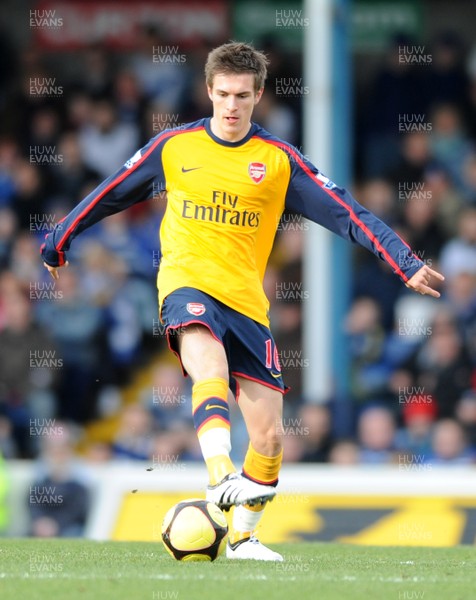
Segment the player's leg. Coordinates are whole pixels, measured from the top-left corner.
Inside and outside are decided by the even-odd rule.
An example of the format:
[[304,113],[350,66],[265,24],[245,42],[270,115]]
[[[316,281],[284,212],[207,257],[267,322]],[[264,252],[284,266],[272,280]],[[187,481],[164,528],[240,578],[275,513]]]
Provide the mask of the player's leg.
[[[276,487],[282,460],[282,418],[283,396],[282,392],[253,381],[240,377],[236,377],[239,387],[239,405],[244,418],[249,435],[250,441],[243,466],[243,475],[253,481]],[[236,507],[233,516],[233,530],[230,535],[230,540],[227,550],[227,557],[233,558],[281,561],[282,556],[272,551],[261,544],[253,534],[256,529],[265,509],[265,503],[252,506],[246,504]]]
[[271,487],[252,481],[237,474],[229,455],[231,448],[228,400],[228,364],[224,348],[206,326],[194,324],[183,328],[178,340],[178,348],[183,367],[193,380],[192,401],[194,422],[202,452],[209,474],[210,483],[207,490],[207,499],[225,509],[244,503],[260,504],[275,495],[275,490]]
[[228,378],[228,365],[224,347],[204,325],[192,324],[183,328],[178,338],[178,349],[183,367],[193,381],[192,396],[192,407],[195,427],[203,455],[209,474],[210,485],[215,485],[228,475],[236,470],[229,456],[231,449],[228,398],[229,389]]
[[227,321],[223,311],[223,305],[201,291],[191,288],[180,288],[165,298],[161,310],[161,318],[166,326],[168,345],[181,362],[184,373],[189,375],[193,381],[192,402],[194,423],[203,455],[208,469],[210,481],[207,491],[207,499],[225,509],[244,502],[257,503],[275,495],[274,488],[256,483],[237,474],[229,455],[231,448],[228,400],[229,388],[229,367],[227,353],[223,344],[227,329]]

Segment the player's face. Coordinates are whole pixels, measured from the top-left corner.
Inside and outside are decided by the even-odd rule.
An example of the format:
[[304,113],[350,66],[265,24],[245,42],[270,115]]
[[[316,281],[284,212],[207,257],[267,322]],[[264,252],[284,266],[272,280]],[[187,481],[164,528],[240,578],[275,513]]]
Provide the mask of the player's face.
[[211,128],[214,134],[223,140],[233,142],[241,140],[249,132],[251,115],[255,106],[261,97],[263,89],[255,92],[253,74],[247,73],[243,74],[215,74],[212,87],[208,87],[208,93],[213,105],[213,117],[211,123]]

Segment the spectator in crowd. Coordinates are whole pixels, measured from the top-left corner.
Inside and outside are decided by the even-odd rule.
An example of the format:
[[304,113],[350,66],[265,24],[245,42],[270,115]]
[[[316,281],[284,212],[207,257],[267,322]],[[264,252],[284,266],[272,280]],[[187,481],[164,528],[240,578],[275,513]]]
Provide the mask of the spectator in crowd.
[[57,373],[52,362],[57,359],[55,347],[50,337],[43,328],[34,321],[34,317],[30,303],[26,296],[19,289],[2,294],[1,303],[6,323],[0,331],[0,402],[1,412],[11,421],[13,428],[13,436],[21,457],[30,457],[35,450],[32,446],[32,440],[29,434],[30,418],[48,418],[54,416],[56,409],[56,400],[53,390]]
[[430,132],[423,130],[421,131],[410,131],[403,136],[401,144],[400,158],[395,167],[388,174],[390,180],[395,188],[399,190],[412,189],[411,186],[423,181],[426,171],[433,166],[434,160],[430,148]]
[[436,404],[430,394],[419,393],[413,388],[404,388],[399,395],[399,406],[402,407],[403,427],[399,429],[396,435],[396,447],[401,452],[405,452],[412,456],[429,455],[431,444],[432,429],[437,416]]
[[283,463],[299,463],[302,459],[304,452],[304,442],[302,437],[298,435],[292,435],[288,434],[283,436]]
[[359,417],[357,425],[358,442],[361,447],[360,458],[362,464],[370,464],[377,465],[390,464],[393,460],[395,452],[395,443],[396,425],[394,416],[390,410],[381,406],[369,406],[362,411]]
[[54,183],[57,196],[70,207],[76,205],[82,198],[80,195],[81,191],[86,184],[90,184],[94,186],[98,185],[101,178],[96,169],[86,166],[82,159],[81,149],[77,133],[72,131],[68,131],[63,133],[59,139],[58,146],[58,153],[63,159],[54,169],[52,175],[54,179]]
[[1,446],[0,447],[0,537],[4,535],[7,529],[9,518],[7,505],[7,501],[9,486],[9,484],[4,460],[2,455]]
[[73,431],[64,423],[56,422],[54,429],[49,434],[42,437],[42,447],[35,479],[31,484],[29,490],[28,506],[31,520],[30,529],[30,536],[43,538],[56,537],[79,537],[83,535],[90,504],[90,494],[87,475],[77,463],[74,456]]
[[15,193],[12,199],[11,205],[17,217],[19,228],[29,232],[32,215],[37,215],[44,212],[45,190],[43,182],[44,176],[43,172],[35,162],[37,155],[32,156],[32,161],[25,159],[19,160],[16,164],[13,174]]
[[2,414],[3,407],[0,407],[0,457],[3,457],[5,459],[12,459],[17,458],[18,454],[18,450],[17,445],[13,437],[13,429],[11,421],[7,417]]
[[408,37],[398,36],[393,41],[387,53],[384,66],[378,71],[370,87],[365,108],[364,137],[363,143],[364,161],[364,176],[369,177],[384,175],[397,166],[399,151],[399,125],[401,118],[425,113],[425,100],[422,94],[417,71],[414,66],[408,62],[400,60],[401,47],[412,45],[412,41]]
[[330,464],[340,466],[352,466],[357,465],[361,462],[359,446],[352,440],[339,440],[332,445],[329,454],[329,460]]
[[165,431],[155,433],[152,437],[150,454],[149,458],[152,462],[152,468],[159,470],[171,470],[171,468],[178,470],[183,468],[183,462],[188,461],[199,461],[201,457],[200,452],[200,447],[193,438],[193,426],[187,425],[185,421],[181,423],[176,422],[171,428]]
[[428,103],[452,103],[465,110],[465,101],[467,97],[469,85],[468,77],[464,70],[463,47],[461,39],[456,32],[448,30],[439,32],[430,47],[432,60],[431,65],[423,87],[428,97]]
[[284,376],[290,388],[287,394],[287,401],[294,403],[299,403],[302,397],[302,371],[306,366],[307,357],[303,357],[301,341],[301,312],[303,303],[309,301],[309,292],[303,287],[302,266],[303,236],[302,221],[283,221],[281,231],[276,244],[273,260],[278,267],[277,271],[272,271],[267,279],[266,287],[272,306],[271,313],[274,326],[274,335]]
[[13,175],[15,167],[20,158],[20,151],[18,143],[13,137],[4,136],[6,137],[0,138],[0,207],[11,206],[16,190],[15,181]]
[[455,413],[458,421],[463,428],[467,439],[473,452],[476,452],[476,390],[472,389],[464,392],[458,401],[456,406]]
[[347,336],[349,352],[351,357],[351,380],[350,385],[353,397],[357,402],[368,402],[379,397],[385,389],[389,374],[388,365],[384,363],[385,333],[382,325],[380,307],[371,297],[361,297],[354,301],[346,318],[345,329]]
[[158,315],[153,284],[137,277],[129,276],[128,267],[119,252],[110,252],[100,243],[86,242],[82,248],[82,264],[84,269],[83,282],[83,289],[86,297],[93,306],[101,310],[102,321],[108,326],[105,339],[112,379],[122,383],[127,382],[131,371],[140,361],[143,341],[146,336],[154,336],[153,324]]
[[100,43],[93,43],[81,53],[80,71],[74,83],[75,87],[84,92],[89,96],[96,98],[109,95],[112,87],[114,71],[113,56],[107,48]]
[[468,159],[474,151],[474,145],[469,138],[462,122],[462,116],[457,107],[451,104],[443,104],[434,108],[432,115],[432,129],[430,137],[430,146],[432,154],[437,162],[443,165],[449,176],[457,188],[464,192],[463,173],[463,167]]
[[5,270],[8,266],[15,233],[17,226],[17,219],[12,209],[6,206],[0,209],[0,271]]
[[446,310],[439,310],[427,330],[428,337],[407,360],[402,364],[401,369],[394,374],[392,385],[397,393],[396,387],[414,388],[423,389],[423,393],[430,395],[436,403],[438,410],[438,414],[441,418],[454,416],[454,411],[457,400],[466,389],[471,386],[472,366],[468,351],[461,336],[453,315]]
[[117,110],[118,120],[123,123],[131,123],[135,125],[140,124],[142,116],[146,108],[146,101],[137,77],[131,70],[123,69],[116,75],[113,86],[113,92],[114,102]]
[[[289,140],[293,144],[297,143],[298,136],[297,131],[297,121],[295,112],[286,104],[280,101],[279,91],[273,89],[264,91],[259,104],[256,107],[253,118],[274,135],[283,139]],[[293,89],[291,84],[290,89]]]
[[410,198],[403,204],[402,210],[401,221],[402,227],[405,233],[405,238],[421,259],[427,261],[432,260],[437,257],[446,240],[446,235],[438,221],[437,205],[430,199],[426,189],[422,188],[422,197]]
[[442,270],[445,274],[447,281],[451,279],[462,272],[468,272],[476,274],[476,207],[468,206],[461,210],[458,220],[458,224],[457,235],[443,246],[440,258],[440,265]]
[[102,373],[107,370],[103,359],[104,337],[104,326],[101,309],[89,301],[85,293],[77,270],[72,267],[65,270],[64,275],[53,290],[57,297],[41,303],[37,309],[38,318],[53,340],[57,349],[58,367],[57,393],[59,401],[58,416],[79,423],[83,423],[95,416],[95,406],[97,391],[96,381],[100,380]]
[[124,407],[120,416],[120,422],[119,427],[112,444],[113,459],[130,460],[148,460],[152,454],[156,451],[157,447],[154,442],[154,426],[152,414],[147,408],[138,403],[134,403]]
[[438,466],[451,465],[468,465],[474,463],[475,458],[474,454],[469,447],[463,428],[457,421],[449,418],[445,418],[436,423],[433,431],[432,440],[432,448],[430,454],[424,459],[426,463]]
[[169,430],[178,425],[184,422],[193,427],[190,408],[191,404],[191,392],[189,381],[184,378],[178,365],[162,359],[153,370],[153,374],[152,389],[148,388],[147,392],[143,394],[144,404],[148,410],[151,410],[157,427],[162,430]]
[[[442,167],[442,166],[429,168],[425,173],[424,181],[426,192],[426,200],[436,203],[438,215],[438,221],[441,225],[447,239],[455,236],[457,232],[459,216],[462,208],[465,204],[465,198],[452,184],[448,175]],[[420,191],[417,195],[420,196]]]
[[473,148],[473,150],[465,159],[462,166],[462,191],[466,200],[473,205],[476,203],[476,154]]
[[[298,411],[296,419],[290,419],[284,418],[284,429],[290,429],[292,434],[301,436],[303,443],[303,452],[301,458],[301,462],[327,462],[330,448],[331,436],[331,418],[329,410],[326,406],[308,403],[303,405]],[[293,421],[296,425],[294,428]]]
[[115,106],[109,98],[100,98],[93,103],[91,114],[91,121],[82,127],[79,133],[79,139],[82,161],[89,169],[97,171],[103,180],[114,172],[128,160],[138,146],[140,139],[138,127],[132,122],[118,122]]
[[180,51],[181,47],[172,43],[165,33],[155,26],[151,25],[146,25],[141,28],[137,40],[137,51],[133,53],[127,65],[134,74],[145,96],[152,104],[161,106],[164,113],[179,113],[184,101],[184,92],[186,88],[188,73],[186,63],[186,56]]

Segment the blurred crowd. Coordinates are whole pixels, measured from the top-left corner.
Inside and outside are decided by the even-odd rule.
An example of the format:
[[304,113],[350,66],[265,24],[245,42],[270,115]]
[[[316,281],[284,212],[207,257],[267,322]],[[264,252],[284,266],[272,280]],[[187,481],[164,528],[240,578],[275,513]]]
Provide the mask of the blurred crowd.
[[[190,382],[182,377],[177,361],[168,354],[162,326],[158,320],[155,280],[160,254],[158,230],[167,200],[159,196],[97,224],[75,240],[59,282],[49,279],[38,254],[42,239],[59,219],[153,136],[165,129],[211,114],[202,69],[209,47],[205,41],[185,50],[185,62],[155,63],[151,49],[171,43],[157,28],[145,27],[133,53],[112,52],[97,44],[75,53],[74,64],[59,66],[33,47],[15,48],[2,39],[3,52],[11,58],[0,71],[0,455],[6,458],[52,458],[53,472],[45,471],[36,486],[44,492],[61,469],[79,442],[86,461],[145,460],[150,463],[201,459],[191,419]],[[309,300],[302,283],[302,251],[306,224],[292,215],[283,216],[264,285],[271,304],[271,321],[290,390],[284,414],[285,462],[329,462],[335,464],[468,464],[476,462],[476,56],[454,33],[444,33],[425,48],[433,59],[422,66],[401,60],[401,48],[412,44],[400,38],[389,50],[356,107],[356,180],[351,189],[358,200],[395,229],[412,246],[419,258],[445,275],[439,300],[410,293],[385,264],[361,249],[354,250],[352,300],[342,328],[350,355],[349,389],[346,398],[330,398],[323,404],[302,396],[301,373],[307,367],[301,344],[301,306]],[[300,56],[285,55],[276,42],[262,40],[271,61],[268,87],[253,120],[301,148],[301,98],[275,96],[275,79],[300,74]],[[119,423],[111,440],[87,441],[84,431],[92,421],[113,415]],[[232,403],[233,458],[239,462],[248,443],[237,406]],[[134,402],[123,402],[122,392],[145,367],[152,373],[150,380],[137,386]],[[37,511],[32,517],[35,535],[49,535],[59,528]],[[81,514],[63,527],[70,533],[81,529],[88,500],[82,492]],[[43,434],[60,423],[73,432],[60,442]],[[63,494],[80,494],[74,486],[67,485]]]

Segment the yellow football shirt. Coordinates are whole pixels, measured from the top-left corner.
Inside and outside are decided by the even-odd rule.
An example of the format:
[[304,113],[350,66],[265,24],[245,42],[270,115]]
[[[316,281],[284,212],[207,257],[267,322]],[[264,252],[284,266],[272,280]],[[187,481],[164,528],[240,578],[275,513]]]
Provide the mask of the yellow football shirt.
[[359,243],[387,262],[404,283],[423,266],[422,262],[396,233],[356,201],[349,192],[333,183],[295,148],[253,123],[248,134],[237,143],[226,142],[213,135],[208,117],[182,127],[164,131],[154,138],[72,210],[47,236],[41,250],[46,264],[57,266],[64,264],[67,250],[76,235],[99,220],[163,192],[167,192],[167,206],[160,230],[161,260],[158,275],[159,305],[173,291],[182,287],[192,287],[207,293],[228,306],[264,325],[268,325],[268,303],[262,283],[280,218],[285,208],[310,219],[350,241]]
[[167,206],[160,230],[162,256],[158,276],[159,305],[168,294],[181,287],[192,287],[207,293],[234,309],[263,324],[268,324],[267,312],[269,304],[262,287],[263,278],[279,220],[284,209],[285,197],[290,175],[290,165],[283,150],[257,137],[252,137],[244,143],[225,145],[216,142],[204,128],[186,134],[173,136],[163,148],[162,160],[167,192]]

